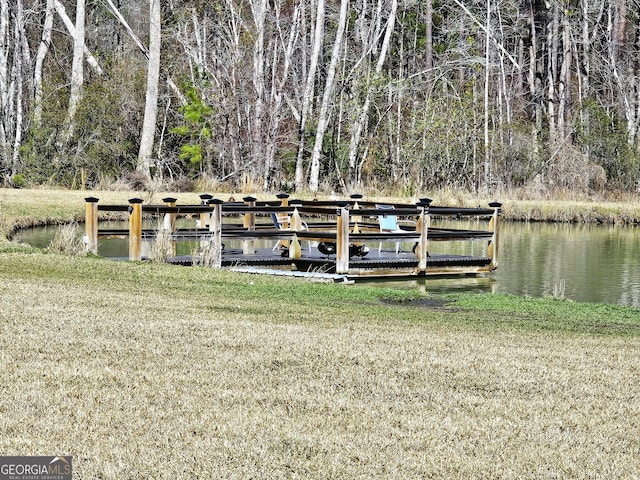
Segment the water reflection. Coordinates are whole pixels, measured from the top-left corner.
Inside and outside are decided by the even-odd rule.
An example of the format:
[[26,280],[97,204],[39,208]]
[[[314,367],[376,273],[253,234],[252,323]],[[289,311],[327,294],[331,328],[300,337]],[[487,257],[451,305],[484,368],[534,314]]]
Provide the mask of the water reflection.
[[637,227],[625,227],[555,224],[504,224],[502,240],[502,261],[496,277],[500,284],[499,291],[510,291],[533,296],[551,295],[563,284],[565,297],[581,301],[602,302],[640,306],[640,234]]
[[[529,223],[509,223],[503,222],[501,228],[498,270],[488,275],[473,277],[430,277],[426,279],[378,283],[396,288],[413,288],[432,293],[463,292],[502,292],[536,297],[558,295],[576,301],[601,302],[640,307],[640,229],[635,227]],[[485,248],[484,242],[430,242],[429,251],[476,255],[482,255]],[[49,227],[20,232],[15,239],[45,248],[53,236],[55,228]],[[127,257],[127,240],[100,239],[99,254],[106,257]],[[187,255],[193,253],[194,243],[178,242],[178,254]],[[473,222],[459,221],[453,223],[460,228],[485,228]],[[433,226],[447,226],[440,222],[434,222]]]

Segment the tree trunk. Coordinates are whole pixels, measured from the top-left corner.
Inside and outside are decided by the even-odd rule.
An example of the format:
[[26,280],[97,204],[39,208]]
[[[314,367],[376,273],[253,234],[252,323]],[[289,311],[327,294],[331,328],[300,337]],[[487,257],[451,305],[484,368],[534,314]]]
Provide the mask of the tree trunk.
[[[356,169],[358,153],[364,132],[368,123],[372,92],[371,87],[368,83],[366,87],[365,99],[353,128],[350,144],[349,153],[349,182],[352,187],[356,187],[360,179],[359,168]],[[395,25],[396,16],[398,3],[397,0],[392,0],[390,12],[387,19],[385,33],[380,48],[380,52],[375,66],[374,77],[378,78],[382,70]],[[372,39],[375,45],[378,39]],[[382,20],[378,17],[378,21]]]
[[[8,132],[10,120],[9,116],[10,114],[8,107],[10,81],[8,76],[9,70],[9,63],[11,44],[9,33],[10,24],[8,0],[0,0],[0,107],[2,107],[3,114],[0,120],[0,171],[8,170],[11,156],[11,149],[8,137]],[[21,6],[21,0],[17,1]]]
[[491,177],[491,158],[490,143],[489,120],[490,113],[489,110],[489,82],[491,67],[491,60],[490,56],[491,52],[490,46],[491,18],[491,1],[487,0],[486,5],[486,19],[485,42],[485,72],[484,95],[484,148],[483,187],[485,192],[489,192]]
[[306,132],[307,122],[311,109],[313,98],[315,79],[319,56],[320,56],[324,31],[325,5],[325,0],[317,0],[316,19],[311,56],[309,60],[309,67],[306,73],[306,78],[305,87],[303,92],[298,133],[298,145],[296,159],[295,182],[296,191],[301,191],[304,186],[304,153],[306,141]]
[[15,96],[13,104],[13,110],[15,114],[15,120],[13,126],[13,137],[12,156],[10,168],[12,173],[15,170],[18,164],[20,149],[22,142],[22,135],[24,116],[24,109],[23,96],[24,86],[23,65],[29,65],[30,61],[24,28],[24,11],[22,3],[19,1],[14,26],[14,54],[12,72],[11,78],[14,85],[13,91]]
[[432,0],[426,0],[425,38],[425,64],[427,88],[430,90],[432,88],[433,74],[433,4]]
[[549,136],[552,147],[561,137],[558,131],[557,111],[558,97],[557,87],[558,89],[559,37],[559,5],[555,3],[553,10],[547,32],[547,48],[549,48],[549,58],[547,66],[547,113],[549,124]]
[[150,33],[149,48],[149,61],[147,75],[147,80],[145,110],[139,150],[137,167],[148,177],[150,177],[150,160],[152,156],[155,134],[157,117],[160,62],[161,32],[161,17],[160,0],[150,0],[149,35]]
[[[149,60],[149,50],[138,37],[120,12],[117,6],[113,4],[112,0],[106,0],[107,3],[112,12],[126,31],[147,60]],[[167,83],[169,87],[177,97],[181,105],[186,105],[187,101],[185,97],[171,78],[172,77],[167,77]]]
[[319,184],[320,164],[320,160],[322,152],[323,140],[329,121],[331,104],[335,83],[335,74],[338,62],[340,58],[342,48],[344,31],[346,26],[349,0],[341,0],[340,14],[336,32],[336,37],[334,41],[331,58],[327,73],[322,101],[318,118],[318,123],[312,156],[309,180],[309,190],[314,193],[318,191]]
[[69,104],[68,106],[65,132],[62,134],[61,145],[65,145],[69,140],[73,134],[75,126],[75,116],[77,109],[82,97],[82,89],[84,78],[84,60],[85,38],[85,0],[77,0],[76,5],[75,32],[74,38],[72,70],[71,75]]
[[36,129],[40,125],[42,114],[42,67],[45,59],[49,51],[49,47],[51,42],[55,7],[55,0],[47,0],[43,29],[40,42],[38,47],[34,69],[34,122]]
[[[69,33],[75,39],[77,35],[76,31],[76,27],[66,13],[65,8],[59,0],[54,0],[54,3],[56,11],[63,22]],[[102,75],[102,70],[99,64],[95,58],[91,53],[86,46],[83,46],[83,51],[86,58],[87,64],[91,67],[93,71],[99,75]]]
[[[271,179],[274,168],[278,143],[278,135],[282,117],[283,94],[285,90],[285,85],[288,79],[295,43],[299,28],[298,23],[300,7],[296,5],[291,16],[290,28],[285,41],[281,11],[281,5],[275,4],[276,27],[279,33],[273,47],[273,56],[271,82],[271,92],[269,98],[269,124],[267,144],[266,148],[267,152],[265,160],[263,190],[268,190],[272,185]],[[278,62],[280,47],[282,51],[282,60],[283,64],[281,70]]]
[[253,176],[253,180],[258,180],[260,176],[259,172],[264,171],[264,162],[266,154],[265,147],[266,145],[264,132],[265,126],[265,80],[264,76],[265,66],[265,21],[267,5],[267,0],[252,0],[251,7],[255,29],[253,52],[253,76],[252,78],[254,95],[253,100],[254,106],[250,138],[250,163],[255,166],[251,171]]

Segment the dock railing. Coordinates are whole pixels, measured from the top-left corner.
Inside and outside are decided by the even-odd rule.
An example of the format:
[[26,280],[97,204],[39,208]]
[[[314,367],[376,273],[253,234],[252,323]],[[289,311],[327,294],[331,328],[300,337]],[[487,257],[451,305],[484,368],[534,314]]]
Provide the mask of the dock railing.
[[[129,260],[138,261],[142,259],[142,239],[153,237],[154,232],[142,230],[143,215],[162,218],[162,228],[170,233],[173,238],[199,238],[210,243],[211,265],[216,268],[222,266],[223,238],[242,240],[242,253],[246,256],[256,255],[254,241],[264,239],[279,240],[287,246],[290,260],[302,258],[301,240],[335,243],[335,271],[340,274],[350,272],[350,246],[375,241],[415,241],[414,253],[417,263],[413,273],[424,274],[429,266],[428,245],[430,241],[473,240],[483,239],[487,241],[487,256],[490,260],[486,272],[498,268],[500,203],[492,202],[488,208],[434,207],[430,199],[425,198],[414,204],[394,204],[392,209],[381,211],[373,202],[364,202],[360,195],[344,201],[312,201],[290,200],[288,195],[280,194],[275,201],[258,201],[252,197],[245,197],[242,202],[226,202],[209,195],[201,195],[201,205],[178,205],[176,198],[165,198],[162,205],[148,205],[138,198],[130,198],[127,205],[102,205],[96,197],[86,197],[86,250],[97,255],[99,238],[109,236],[129,237]],[[488,230],[458,230],[450,228],[431,228],[431,219],[435,217],[450,217],[476,216],[489,218]],[[98,229],[99,211],[110,212],[129,212],[129,230]],[[381,232],[377,220],[382,214],[414,219],[415,229],[406,228],[393,232]],[[286,229],[278,229],[274,226],[256,223],[256,216],[269,216],[273,213],[287,215],[291,222]],[[197,216],[196,229],[176,230],[176,217],[185,215]],[[223,223],[223,215],[241,217],[243,225]],[[305,219],[306,229],[302,228],[302,215]]]

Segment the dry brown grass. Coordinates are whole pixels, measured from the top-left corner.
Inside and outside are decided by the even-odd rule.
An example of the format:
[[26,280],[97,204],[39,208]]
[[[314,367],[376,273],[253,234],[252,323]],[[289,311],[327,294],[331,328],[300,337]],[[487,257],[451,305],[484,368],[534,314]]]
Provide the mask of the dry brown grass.
[[[163,265],[124,264],[8,250],[0,252],[0,416],[0,450],[6,455],[73,454],[76,478],[131,479],[235,478],[376,479],[452,478],[457,479],[640,478],[640,373],[638,337],[501,328],[476,328],[466,312],[401,306],[375,307],[359,299],[352,304],[333,305],[310,285],[303,293],[278,280],[266,289],[256,288],[263,280],[200,269],[178,269]],[[83,212],[85,192],[25,191],[0,191],[0,217],[10,230],[18,223],[51,219],[70,221]],[[95,193],[104,203],[120,203],[129,197],[126,192]],[[303,306],[298,308],[285,294],[294,290]],[[527,323],[527,304],[515,316]],[[19,198],[40,193],[37,203]],[[594,313],[593,324],[607,321]]]
[[70,222],[57,229],[55,234],[48,247],[49,251],[71,255],[78,255],[85,254],[86,248],[83,238],[83,231],[77,222]]
[[149,260],[153,262],[165,262],[173,253],[175,241],[173,239],[172,233],[163,227],[162,222],[159,221],[156,227],[154,239],[150,243],[148,255]]
[[[189,290],[171,282],[169,266],[115,265],[94,259],[93,270],[116,279],[109,287],[89,276],[88,259],[74,259],[68,278],[49,283],[41,279],[58,261],[46,255],[27,273],[0,277],[1,338],[0,450],[5,454],[72,454],[77,478],[131,479],[236,478],[373,479],[598,478],[638,478],[640,471],[640,392],[637,336],[624,338],[471,328],[438,323],[449,312],[396,305],[379,309],[354,304],[350,318],[338,317],[332,305],[307,310],[263,299],[251,285],[256,277],[228,275],[225,280],[243,284],[244,295],[227,298],[219,295],[225,284],[200,269],[192,273],[194,281],[207,281],[207,288]],[[127,277],[154,278],[154,288]]]

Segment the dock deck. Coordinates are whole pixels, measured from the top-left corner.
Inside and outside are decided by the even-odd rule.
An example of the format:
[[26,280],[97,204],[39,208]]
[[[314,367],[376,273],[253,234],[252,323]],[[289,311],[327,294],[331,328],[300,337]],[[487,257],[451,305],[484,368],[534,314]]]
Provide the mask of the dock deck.
[[[327,256],[320,253],[315,247],[311,251],[303,250],[301,258],[295,259],[289,258],[286,251],[274,251],[270,249],[257,249],[253,255],[244,255],[241,249],[223,250],[221,266],[238,270],[245,267],[250,267],[254,273],[269,273],[273,270],[303,272],[320,277],[324,274],[336,274],[336,256]],[[415,276],[419,261],[411,251],[396,252],[392,250],[379,250],[373,249],[364,258],[350,259],[349,272],[342,275],[350,280],[356,280],[360,278]],[[445,254],[429,254],[425,275],[472,274],[488,271],[491,265],[491,258],[484,256],[452,255]],[[188,266],[200,263],[195,256],[184,255],[167,258],[167,262],[178,265]]]

